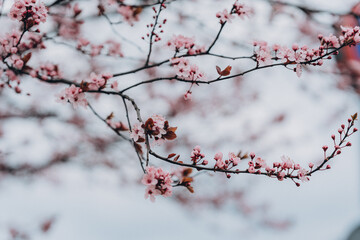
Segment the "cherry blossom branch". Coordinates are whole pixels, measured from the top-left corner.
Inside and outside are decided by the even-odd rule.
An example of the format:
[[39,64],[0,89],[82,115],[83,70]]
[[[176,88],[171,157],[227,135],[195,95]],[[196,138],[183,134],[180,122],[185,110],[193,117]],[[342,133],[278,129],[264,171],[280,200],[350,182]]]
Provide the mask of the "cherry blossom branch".
[[[241,56],[235,57],[222,55],[213,53],[201,52],[202,53],[189,54],[185,54],[177,56],[179,58],[184,58],[202,56],[211,56],[221,58],[234,60],[243,59],[254,59],[253,56]],[[170,63],[170,59],[167,59],[162,61],[145,66],[141,67],[131,70],[119,73],[115,73],[114,72],[113,77],[118,77],[139,72],[143,70],[146,70],[151,68],[158,67],[166,63]]]
[[[172,59],[168,59],[155,63],[150,61],[154,43],[161,40],[156,30],[161,28],[160,14],[165,7],[166,0],[158,1],[152,8],[155,13],[153,23],[149,25],[149,47],[145,61],[142,67],[116,74],[101,74],[91,73],[90,78],[79,82],[65,79],[59,74],[58,67],[53,65],[44,68],[34,69],[27,64],[31,57],[31,51],[38,47],[22,44],[23,39],[26,32],[32,33],[30,29],[45,21],[47,16],[47,10],[43,3],[17,0],[18,4],[13,5],[9,14],[10,18],[22,22],[23,29],[8,37],[11,41],[2,41],[1,57],[8,79],[7,85],[11,88],[10,81],[20,83],[18,75],[29,75],[45,83],[54,84],[63,84],[69,86],[58,95],[58,100],[71,103],[75,107],[89,107],[93,114],[105,123],[119,136],[131,144],[134,148],[144,174],[143,183],[148,186],[147,193],[150,198],[156,195],[171,196],[171,186],[184,186],[193,193],[191,171],[184,170],[178,177],[178,181],[171,181],[176,174],[167,173],[161,169],[150,166],[150,157],[157,158],[168,163],[200,171],[223,172],[229,179],[234,174],[245,174],[264,175],[281,180],[291,179],[297,186],[301,185],[294,180],[307,181],[309,176],[317,171],[324,170],[325,163],[341,153],[340,149],[351,146],[349,142],[344,141],[358,129],[353,128],[356,115],[349,119],[349,124],[346,130],[344,125],[339,129],[340,139],[338,144],[334,141],[334,151],[326,157],[327,146],[324,150],[324,158],[321,164],[314,169],[312,164],[309,171],[294,163],[289,157],[282,157],[282,163],[275,162],[272,167],[266,164],[265,160],[259,157],[255,158],[255,154],[245,155],[230,153],[228,159],[224,160],[221,151],[213,157],[216,162],[213,166],[209,166],[209,161],[204,159],[205,155],[201,153],[200,147],[196,146],[193,150],[190,157],[190,163],[179,161],[180,155],[172,153],[165,157],[155,153],[152,149],[153,143],[157,144],[175,139],[177,127],[172,127],[166,119],[158,114],[146,119],[142,118],[139,107],[134,98],[124,94],[126,91],[144,84],[160,81],[171,80],[182,82],[191,83],[185,99],[191,94],[191,87],[195,84],[209,84],[235,78],[257,70],[279,66],[297,66],[293,69],[300,77],[302,65],[322,65],[322,59],[329,58],[345,46],[353,46],[360,43],[359,27],[349,28],[344,28],[342,34],[339,38],[333,35],[327,37],[319,36],[320,46],[315,49],[308,49],[307,45],[300,48],[295,44],[290,48],[275,45],[271,47],[265,42],[254,42],[254,51],[252,56],[231,57],[210,52],[220,38],[224,27],[236,15],[241,17],[246,16],[250,13],[249,9],[235,1],[230,11],[224,10],[215,14],[220,23],[220,27],[215,37],[208,48],[202,47],[195,44],[194,39],[180,35],[174,35],[167,45],[175,50]],[[188,58],[194,56],[209,56],[234,60],[247,59],[255,62],[256,66],[245,71],[235,74],[231,74],[232,66],[227,66],[224,70],[216,66],[219,76],[210,80],[204,80],[204,74],[200,72],[197,66],[190,64]],[[128,128],[120,122],[112,122],[113,113],[104,118],[99,115],[85,97],[91,93],[100,94],[115,95],[121,98],[124,105]],[[161,66],[169,62],[176,72],[175,76],[153,78],[134,84],[119,91],[117,84],[109,84],[109,79],[126,75]],[[120,3],[118,11],[131,26],[143,9],[132,9],[132,7],[141,8]],[[84,53],[89,53],[81,48],[90,45],[96,49],[94,56],[99,54],[103,46],[93,46],[87,39],[79,39],[80,50]],[[128,101],[136,113],[137,123],[132,124],[129,112]],[[237,168],[240,160],[248,159],[248,166],[244,171]],[[76,17],[82,11],[74,7],[70,20],[77,21]],[[108,22],[113,25],[111,20],[105,14],[105,8],[99,5],[99,15],[104,15]],[[40,40],[31,42],[35,45],[42,43],[47,37],[40,36]],[[53,17],[67,17],[67,14],[53,12]],[[142,142],[146,148],[146,158],[142,155]],[[65,1],[57,0],[53,4],[61,4]],[[130,132],[130,137],[120,131]],[[113,90],[103,90],[110,86]],[[177,55],[186,50],[186,54]],[[159,5],[157,10],[155,6]]]
[[[335,135],[331,135],[334,140],[334,151],[328,156],[324,155],[324,160],[317,167],[313,169],[314,164],[310,163],[308,167],[312,170],[308,171],[302,168],[298,164],[294,164],[289,158],[283,158],[283,164],[275,163],[273,168],[267,166],[264,160],[260,158],[256,159],[255,163],[252,162],[255,158],[255,154],[251,153],[250,156],[249,168],[245,170],[238,170],[240,169],[231,170],[238,164],[234,160],[229,160],[228,164],[231,168],[227,168],[222,161],[222,155],[215,155],[215,159],[217,162],[214,167],[209,167],[203,166],[209,163],[204,161],[199,166],[200,161],[195,161],[191,164],[185,163],[179,160],[180,155],[171,154],[167,157],[161,156],[150,149],[150,154],[156,158],[172,164],[195,169],[201,171],[221,172],[226,173],[228,178],[231,176],[227,174],[240,174],[242,173],[260,175],[277,178],[281,181],[284,179],[300,179],[303,181],[309,181],[308,176],[312,176],[312,174],[320,170],[330,169],[330,164],[325,168],[322,167],[336,156],[341,154],[341,148],[350,147],[351,143],[347,141],[345,146],[342,146],[348,138],[353,134],[358,131],[357,128],[354,128],[354,123],[357,119],[357,113],[348,119],[348,125],[346,129],[343,124],[339,130],[340,141],[337,145],[335,142]],[[196,151],[195,156],[197,158],[196,154],[200,154],[200,148],[194,147],[193,155]],[[266,172],[258,170],[256,172],[255,169],[260,169],[265,167]],[[324,145],[323,149],[325,154],[328,147]],[[294,175],[293,172],[298,169],[298,173]],[[298,182],[295,182],[297,186],[301,186]],[[342,134],[345,130],[345,134],[342,138]],[[204,159],[204,155],[199,158]],[[232,166],[230,161],[234,161]],[[283,172],[283,170],[287,170],[287,173]],[[176,159],[172,159],[175,155]]]
[[[356,128],[352,128],[354,127],[354,123],[357,119],[357,113],[356,113],[348,119],[348,125],[345,131],[345,125],[341,125],[341,128],[339,128],[338,132],[340,136],[340,140],[338,144],[336,144],[335,139],[335,135],[330,136],[333,139],[334,143],[334,149],[332,153],[328,156],[326,156],[326,152],[328,148],[328,146],[323,146],[324,154],[324,159],[322,163],[308,174],[309,176],[314,173],[322,169],[322,168],[328,161],[332,159],[336,156],[340,154],[341,154],[341,148],[346,147],[350,147],[352,144],[350,142],[346,142],[346,144],[344,147],[343,145],[347,139],[349,137],[353,134],[359,130]],[[350,134],[351,129],[353,129],[353,130]],[[342,137],[343,132],[345,132],[345,133]]]
[[[164,4],[166,0],[161,0],[160,3],[158,10],[156,12],[156,10],[154,7],[153,9],[156,15],[155,14],[155,19],[153,24],[151,25],[153,26],[151,32],[150,31],[149,44],[149,49],[145,63],[144,67],[148,66],[148,65],[150,58],[152,50],[153,44],[153,39],[156,35],[156,38],[158,38],[156,33],[155,32],[156,28],[158,24],[160,14],[165,7],[165,4]],[[157,41],[157,40],[158,39],[154,40]]]
[[224,27],[226,23],[226,21],[222,23],[221,24],[220,28],[215,38],[211,44],[210,45],[206,52],[207,53],[211,52],[210,51],[216,43],[217,42]]
[[[156,78],[143,81],[132,85],[121,90],[119,93],[123,93],[133,88],[141,85],[155,82],[159,81],[170,80],[176,80],[176,81],[192,83],[199,84],[209,84],[230,79],[241,76],[243,76],[254,71],[269,68],[278,66],[282,66],[286,67],[287,65],[291,65],[296,64],[293,62],[285,62],[281,63],[276,63],[268,65],[265,65],[261,66],[257,63],[255,67],[240,73],[231,75],[229,76],[217,78],[210,80],[190,80],[179,78],[176,74],[175,76]],[[308,61],[300,62],[299,64],[303,65],[307,65],[318,61],[336,53],[341,49],[346,46],[347,46],[353,43],[346,43],[335,49],[323,55]],[[251,57],[241,57],[243,58],[250,59],[254,59]],[[205,54],[199,54],[195,56],[203,55]],[[239,56],[238,59],[240,58]]]
[[[141,147],[139,150],[139,145],[136,145],[135,141],[132,139],[131,138],[131,142],[134,147],[139,159],[141,167],[144,173],[146,172],[144,167],[143,164],[143,158],[141,152]],[[130,132],[132,132],[132,129],[129,114],[128,108],[124,97],[122,98],[123,102],[125,108],[126,116],[127,119]],[[148,162],[148,156],[147,154],[146,165]],[[141,154],[141,158],[140,156]]]

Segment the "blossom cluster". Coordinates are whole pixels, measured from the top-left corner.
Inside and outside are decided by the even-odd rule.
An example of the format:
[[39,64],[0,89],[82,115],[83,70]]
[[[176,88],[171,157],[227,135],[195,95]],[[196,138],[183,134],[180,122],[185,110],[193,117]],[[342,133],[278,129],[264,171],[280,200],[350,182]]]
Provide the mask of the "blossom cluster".
[[200,71],[198,66],[194,64],[190,64],[188,59],[182,57],[180,58],[173,58],[169,61],[173,64],[172,65],[176,71],[177,76],[181,78],[186,80],[190,80],[194,81],[203,79],[205,75],[204,74],[204,73]]
[[59,101],[62,102],[70,102],[74,108],[77,108],[79,106],[86,107],[88,103],[86,98],[85,94],[81,88],[74,85],[71,85],[71,86],[65,89],[57,96]]
[[[203,79],[205,75],[202,71],[200,71],[198,66],[194,64],[190,64],[188,59],[182,57],[180,58],[174,58],[170,59],[170,61],[172,65],[176,72],[177,77],[181,78],[181,79],[194,81],[201,80]],[[192,99],[192,94],[191,89],[194,84],[194,82],[192,82],[189,89],[184,95],[184,99],[187,101]]]
[[136,142],[141,142],[145,140],[145,135],[144,128],[143,128],[141,123],[135,123],[132,128],[131,132],[130,133],[130,137]]
[[[351,27],[347,27],[341,26],[342,34],[339,38],[339,40],[340,44],[349,43],[353,45],[360,43],[360,28],[359,26]],[[326,37],[324,40],[326,44]]]
[[[42,34],[38,34],[37,32],[29,32],[21,38],[21,31],[14,29],[11,33],[6,33],[2,36],[0,36],[0,59],[4,64],[13,68],[14,69],[5,69],[1,71],[0,77],[3,76],[7,77],[6,84],[7,87],[14,89],[16,93],[21,93],[21,89],[19,88],[20,80],[18,76],[19,72],[14,70],[15,69],[20,70],[29,69],[27,64],[30,59],[32,55],[32,52],[27,50],[39,48],[46,48],[42,40]],[[0,87],[4,87],[6,85],[1,83]],[[1,74],[5,72],[6,75]],[[28,52],[25,54],[26,50]],[[22,40],[20,43],[20,39]]]
[[14,30],[12,33],[8,33],[4,35],[6,36],[0,36],[0,54],[1,58],[7,57],[10,54],[15,54],[18,52],[18,48],[16,47],[18,43],[20,38],[20,34],[19,32]]
[[79,7],[77,2],[76,4],[75,4],[71,6],[70,4],[65,6],[65,12],[62,8],[62,14],[56,15],[53,18],[57,23],[59,26],[59,35],[67,39],[75,39],[79,37],[80,32],[81,28],[79,27],[85,22],[82,20],[78,20],[77,18],[80,14],[82,11]]
[[220,11],[216,13],[216,17],[219,18],[220,23],[223,24],[226,22],[227,22],[231,23],[231,21],[234,17],[231,12],[230,12],[226,9],[222,10],[224,11]]
[[233,10],[234,14],[238,15],[240,18],[244,19],[246,17],[250,17],[251,14],[253,14],[253,9],[249,7],[244,4],[238,3],[238,1],[236,1],[233,6]]
[[[274,162],[273,164],[273,168],[266,167],[266,171],[269,173],[275,173],[279,181],[285,180],[284,179],[284,177],[291,172],[291,175],[295,170],[296,172],[297,178],[304,182],[305,182],[309,181],[309,177],[306,175],[310,172],[304,168],[301,167],[300,164],[296,164],[293,160],[286,156],[282,156],[281,158],[282,162]],[[312,166],[311,163],[310,166]],[[299,185],[299,183],[296,184]]]
[[141,7],[123,6],[119,6],[117,10],[118,13],[122,15],[125,21],[132,26],[133,26],[134,22],[140,21],[139,20],[139,15],[142,11],[142,9]]
[[32,26],[40,24],[40,22],[45,22],[46,20],[47,14],[47,10],[44,3],[39,3],[38,4],[36,0],[15,0],[11,8],[9,13],[9,17],[14,20],[17,20],[25,23],[28,29]]
[[[273,163],[273,167],[271,167],[267,164],[265,160],[259,157],[256,157],[254,153],[250,153],[250,158],[246,172],[253,174],[268,174],[266,175],[277,177],[279,181],[284,180],[285,176],[290,174],[292,178],[297,178],[303,181],[309,181],[308,175],[309,171],[301,167],[300,164],[296,164],[293,160],[288,157],[284,156],[281,157],[282,162],[277,162]],[[217,152],[214,157],[215,162],[213,168],[215,170],[233,171],[235,173],[240,171],[240,169],[233,169],[238,166],[242,159],[248,158],[248,155],[243,156],[237,155],[232,152],[229,153],[227,159],[225,159],[222,152]],[[204,159],[205,155],[201,153],[201,149],[200,146],[196,146],[191,153],[190,157],[193,165],[208,165],[208,161]],[[231,176],[228,172],[226,177],[230,178]],[[314,164],[309,164],[310,168],[312,168]],[[299,186],[299,182],[295,184]]]
[[14,29],[11,33],[7,33],[3,36],[0,36],[0,60],[5,61],[7,58],[7,63],[18,69],[22,69],[29,59],[30,61],[31,53],[26,54],[23,56],[21,56],[22,53],[30,49],[39,48],[45,48],[45,47],[42,41],[42,35],[34,33],[30,33],[26,35],[21,43],[19,42],[21,33]]
[[57,23],[58,27],[58,35],[66,39],[78,39],[81,31],[81,26],[84,22],[84,21],[77,18],[81,13],[82,11],[79,7],[79,6],[78,2],[74,4],[68,4],[64,6],[62,6],[58,8],[52,9],[52,19]]
[[191,153],[191,160],[195,166],[197,164],[207,165],[208,163],[208,161],[204,159],[205,157],[206,156],[202,153],[201,152],[201,148],[198,144],[197,147],[196,145]]
[[168,122],[163,116],[159,115],[153,115],[152,117],[147,120],[144,124],[136,123],[133,127],[131,131],[130,136],[135,142],[144,142],[145,140],[145,132],[150,138],[154,138],[154,144],[160,145],[161,144],[167,140],[172,140],[176,138],[177,137],[175,133],[177,127],[170,127]]
[[[15,83],[20,84],[20,80],[16,74],[15,73],[15,72],[9,69],[8,68],[5,72],[5,74],[10,81],[13,82],[17,82]],[[4,71],[2,68],[0,71],[0,79],[3,76],[4,72]],[[4,87],[4,84],[0,84],[0,87]],[[15,89],[17,93],[18,92],[19,94],[19,91]]]
[[104,88],[105,88],[107,82],[111,77],[112,79],[112,74],[107,73],[101,74],[97,74],[93,72],[90,74],[90,78],[88,81],[82,82],[82,89],[87,91],[88,90],[100,90]]
[[192,38],[186,37],[182,35],[175,35],[167,42],[167,46],[168,46],[172,48],[177,52],[179,52],[182,50],[187,50],[187,54],[190,55],[192,55],[202,53],[206,51],[204,46],[199,46],[195,44],[195,38]]
[[231,23],[232,19],[234,19],[234,16],[232,15],[237,15],[241,18],[244,19],[244,17],[248,17],[252,14],[253,10],[249,7],[243,4],[241,4],[236,1],[233,6],[233,7],[230,12],[226,9],[223,10],[216,13],[216,16],[219,20],[221,25],[227,22]]
[[147,186],[146,190],[145,191],[145,199],[149,198],[153,203],[155,200],[155,196],[160,195],[165,196],[163,197],[168,197],[172,195],[172,185],[171,185],[173,182],[169,173],[160,168],[156,168],[152,166],[146,168],[146,174],[143,176],[142,183]]
[[61,78],[61,73],[59,70],[59,69],[58,65],[49,63],[45,63],[47,64],[42,64],[38,69],[34,69],[30,71],[30,75],[35,78],[39,76],[44,80],[54,79],[57,78]]
[[27,33],[23,38],[23,39],[20,44],[19,42],[18,48],[19,52],[23,52],[30,49],[45,49],[46,47],[43,41],[43,34],[41,34],[33,32],[27,32]]
[[[267,65],[272,64],[273,60],[281,61],[287,64],[294,64],[297,66],[293,69],[300,78],[302,71],[302,64],[310,64],[316,66],[321,66],[323,62],[322,58],[328,55],[328,59],[331,59],[331,54],[335,55],[339,53],[335,50],[344,44],[350,45],[354,45],[360,42],[360,29],[358,26],[353,28],[348,28],[342,27],[342,34],[339,38],[331,34],[325,37],[319,34],[320,46],[312,49],[305,45],[300,48],[296,43],[290,48],[276,44],[269,46],[267,42],[263,41],[255,41],[253,44],[255,48],[254,52],[256,60],[259,64]],[[329,51],[334,50],[333,53]]]

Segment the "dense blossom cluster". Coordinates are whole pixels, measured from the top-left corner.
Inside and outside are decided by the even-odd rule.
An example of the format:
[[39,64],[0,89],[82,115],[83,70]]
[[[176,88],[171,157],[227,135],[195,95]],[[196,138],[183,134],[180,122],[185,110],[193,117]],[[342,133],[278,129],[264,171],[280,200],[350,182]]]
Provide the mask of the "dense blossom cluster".
[[46,47],[43,41],[44,34],[41,34],[37,32],[27,32],[25,36],[23,37],[22,41],[18,45],[19,52],[23,52],[30,49],[45,49]]
[[38,4],[36,0],[15,0],[14,3],[11,8],[9,13],[9,17],[12,19],[24,22],[28,28],[34,25],[37,25],[41,23],[39,22],[45,22],[46,20],[47,14],[47,10],[44,4],[45,3],[39,3]]
[[242,4],[237,1],[236,1],[233,6],[233,10],[234,14],[238,15],[239,17],[243,19],[243,18],[248,17],[254,12],[252,8],[249,7],[244,4]]
[[226,9],[217,13],[216,12],[216,17],[219,19],[220,23],[220,24],[224,24],[227,22],[231,23],[231,20],[235,18],[234,17],[233,15],[237,15],[241,18],[244,19],[245,17],[249,17],[253,12],[253,10],[249,7],[243,4],[241,4],[236,1],[233,6],[232,10],[230,12]]
[[320,47],[312,49],[305,45],[300,48],[297,44],[293,44],[292,48],[275,44],[273,46],[269,46],[267,42],[263,41],[255,41],[253,44],[255,48],[254,52],[256,60],[259,64],[268,65],[272,64],[274,60],[283,62],[287,64],[294,64],[297,66],[293,69],[300,78],[302,71],[302,64],[310,64],[316,66],[321,66],[323,63],[323,58],[327,56],[328,59],[332,59],[330,55],[335,55],[339,53],[335,49],[340,48],[342,44],[354,45],[360,43],[359,27],[350,28],[342,27],[342,34],[339,38],[332,34],[326,37],[319,35],[318,37],[320,41]]
[[131,138],[136,142],[144,142],[145,140],[145,134],[147,134],[150,138],[154,138],[154,140],[153,145],[157,144],[158,145],[162,144],[166,140],[172,140],[176,138],[176,136],[175,132],[177,129],[177,127],[170,127],[168,122],[163,116],[159,115],[153,115],[152,117],[147,120],[144,124],[138,123],[134,124],[134,125],[130,134]]
[[308,176],[307,175],[309,171],[301,167],[300,164],[296,164],[293,160],[286,156],[281,157],[282,163],[276,162],[273,163],[273,168],[269,168],[265,170],[270,173],[275,173],[279,181],[282,181],[287,174],[291,174],[295,171],[297,171],[295,175],[293,176],[297,176],[300,180],[305,182],[309,180]]
[[196,145],[191,153],[191,157],[190,155],[191,160],[195,166],[197,164],[207,165],[208,163],[208,161],[204,159],[205,157],[206,156],[202,153],[201,152],[201,147],[197,145],[197,147]]
[[113,75],[108,73],[100,74],[96,74],[92,72],[90,75],[90,79],[87,81],[82,83],[83,87],[82,88],[86,90],[100,90],[104,88],[105,88],[107,82],[112,76]]
[[[360,43],[360,28],[359,26],[351,27],[347,27],[341,26],[342,34],[339,38],[338,42],[339,41],[342,44],[346,43],[350,43],[353,45]],[[327,39],[325,38],[324,37],[324,42],[327,43]]]
[[[297,178],[303,181],[308,181],[308,171],[303,168],[298,164],[295,164],[293,160],[288,157],[284,156],[281,157],[282,163],[277,162],[273,163],[273,167],[271,167],[267,164],[265,160],[259,157],[255,157],[255,153],[250,153],[250,161],[248,161],[248,167],[245,171],[252,174],[261,174],[263,169],[269,176],[273,176],[278,178],[278,180],[282,181],[286,175],[290,173],[292,174],[297,171],[293,177]],[[214,170],[234,170],[236,174],[236,172],[240,172],[240,169],[232,169],[239,164],[241,160],[240,155],[237,155],[231,151],[228,155],[228,159],[224,159],[222,152],[217,152],[214,157],[215,163],[213,167]],[[193,150],[191,154],[191,160],[195,166],[199,164],[203,165],[207,165],[209,161],[203,160],[206,156],[200,152],[200,146],[196,146]],[[229,178],[232,176],[228,173],[227,176]]]
[[[77,108],[79,106],[87,107],[88,103],[85,94],[86,91],[97,91],[102,89],[106,87],[107,82],[112,76],[111,74],[107,73],[101,74],[91,73],[90,75],[90,79],[85,81],[82,81],[79,88],[78,86],[72,85],[64,90],[57,96],[59,101],[65,102],[69,102],[74,106],[72,107]],[[32,70],[31,74],[34,78],[40,72]],[[56,68],[52,65],[47,66],[51,69]],[[44,78],[44,80],[48,80],[50,79]],[[56,73],[55,71],[54,74]]]
[[87,107],[88,102],[87,101],[85,94],[81,88],[74,85],[71,85],[71,86],[65,89],[57,96],[59,101],[62,102],[70,102],[74,108],[77,108],[78,106]]
[[58,65],[49,63],[45,63],[47,64],[42,64],[38,69],[34,69],[30,71],[30,75],[35,78],[39,76],[40,77],[44,80],[54,79],[57,78],[61,78],[61,73],[59,70],[59,69]]
[[233,167],[237,166],[240,160],[241,159],[234,154],[235,153],[230,152],[229,155],[229,159],[224,161],[223,158],[223,154],[220,152],[219,152],[215,154],[214,158],[216,162],[214,168],[217,169],[230,169]]
[[36,48],[43,49],[45,48],[45,45],[43,44],[42,37],[44,37],[40,34],[31,32],[27,33],[25,37],[23,37],[23,40],[20,44],[20,38],[21,34],[22,33],[17,30],[13,30],[11,33],[7,33],[3,35],[5,36],[0,36],[0,59],[2,60],[16,54],[18,55],[27,50]]
[[16,47],[18,43],[20,38],[20,34],[18,31],[14,30],[12,33],[8,33],[4,35],[6,36],[0,36],[0,56],[3,58],[9,55],[10,54],[15,54],[18,52],[18,48]]
[[194,64],[190,64],[188,59],[182,57],[180,58],[172,58],[170,61],[176,72],[177,76],[181,78],[186,80],[190,80],[194,81],[203,79],[205,75],[202,71],[200,71],[198,66]]
[[[180,58],[174,58],[170,59],[170,61],[172,65],[176,72],[177,77],[181,78],[182,79],[194,81],[201,80],[204,78],[205,74],[201,71],[200,71],[198,66],[194,64],[190,64],[188,59],[182,57]],[[191,89],[194,84],[195,83],[191,83],[189,90],[184,94],[184,99],[187,100],[191,100],[192,98],[192,94]]]
[[224,10],[217,13],[216,12],[216,17],[219,18],[221,24],[225,24],[223,23],[227,22],[231,23],[231,20],[235,17],[233,16],[232,16],[231,12],[230,12],[226,9],[224,9]]
[[195,44],[195,38],[192,38],[186,37],[182,35],[175,35],[167,42],[167,46],[168,46],[174,49],[176,52],[180,52],[182,50],[187,50],[187,54],[190,55],[192,55],[202,53],[206,51],[205,48],[205,46],[199,46]]
[[172,192],[172,185],[171,185],[173,182],[169,173],[160,168],[156,168],[151,166],[146,168],[146,174],[143,176],[142,183],[147,186],[146,190],[145,191],[145,197],[146,199],[150,197],[150,199],[153,203],[155,200],[155,196],[160,195],[167,197],[171,196]]

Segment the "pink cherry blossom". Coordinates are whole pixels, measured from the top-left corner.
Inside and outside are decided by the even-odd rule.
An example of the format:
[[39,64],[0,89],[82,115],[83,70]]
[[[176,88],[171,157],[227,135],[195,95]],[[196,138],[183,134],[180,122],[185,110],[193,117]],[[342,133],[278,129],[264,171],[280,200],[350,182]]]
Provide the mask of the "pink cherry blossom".
[[136,10],[129,6],[119,6],[117,10],[117,12],[121,14],[126,22],[127,22],[131,25],[135,24],[134,23],[134,22],[139,21],[139,16],[134,11]]
[[192,55],[201,53],[206,51],[204,46],[199,46],[195,44],[195,38],[186,37],[182,35],[173,35],[172,39],[171,39],[167,42],[167,46],[171,47],[173,49],[177,52],[178,52],[182,50],[187,50],[187,54]]
[[110,74],[99,74],[91,73],[90,76],[90,80],[86,83],[88,83],[88,86],[89,90],[98,90],[104,88],[106,83],[107,83],[107,80],[113,76]]
[[286,156],[282,156],[281,159],[283,162],[281,163],[281,167],[284,169],[289,169],[293,168],[294,162],[293,160]]
[[199,162],[199,161],[205,157],[205,155],[201,153],[201,147],[197,145],[197,147],[196,145],[191,153],[191,161],[195,164]]
[[152,129],[154,131],[159,132],[159,134],[155,137],[161,138],[161,134],[162,135],[166,134],[166,130],[164,129],[164,125],[166,120],[163,116],[159,115],[153,115],[151,118],[153,119],[154,125]]
[[215,154],[214,158],[216,161],[215,167],[216,165],[216,167],[221,169],[225,167],[225,163],[223,161],[223,154],[220,152],[219,152]]
[[156,195],[160,195],[161,194],[160,190],[154,188],[156,187],[152,185],[150,186],[148,186],[145,191],[145,196],[144,194],[145,199],[150,198],[151,202],[155,202],[155,197]]
[[58,96],[58,100],[62,102],[70,102],[74,108],[77,108],[79,106],[85,107],[86,108],[88,103],[85,96],[85,93],[83,93],[82,89],[73,85],[71,85],[71,86],[62,91]]
[[232,13],[229,13],[227,9],[224,9],[224,10],[217,13],[216,16],[218,18],[219,18],[221,24],[224,24],[225,22],[229,22],[230,24],[231,20],[235,17],[230,14]]
[[62,76],[62,75],[59,70],[59,68],[57,65],[49,63],[45,63],[47,64],[41,64],[39,68],[37,69],[32,69],[34,70],[30,71],[30,75],[35,78],[36,77],[39,75],[44,80],[46,80],[56,78],[61,78]]
[[142,184],[147,185],[156,185],[158,181],[158,180],[155,179],[155,174],[152,172],[147,173],[149,174],[145,174],[141,182]]
[[186,59],[182,57],[180,58],[174,58],[169,61],[173,64],[172,65],[176,71],[176,74],[181,78],[188,80],[199,80],[203,79],[205,75],[204,74],[202,71],[200,71],[197,65],[190,65],[189,61]]
[[234,6],[234,13],[238,15],[239,17],[240,15],[240,18],[244,19],[246,17],[250,17],[250,15],[254,12],[252,8],[249,7],[244,4],[241,4],[236,1],[233,6]]
[[143,184],[148,186],[146,190],[145,191],[145,198],[146,200],[149,196],[152,202],[156,201],[155,200],[155,196],[160,195],[165,196],[163,197],[168,197],[172,195],[172,185],[171,185],[173,182],[169,173],[164,171],[162,168],[156,168],[152,166],[146,168],[146,173],[143,177],[142,181],[141,181]]
[[301,181],[305,182],[309,181],[309,178],[307,176],[308,171],[306,169],[302,168],[300,168],[297,173],[299,178]]
[[255,50],[255,55],[258,62],[267,65],[272,63],[272,60],[271,49],[265,41],[256,41],[252,44],[256,47],[257,47]]
[[130,134],[130,137],[136,142],[140,139],[138,138],[143,138],[145,137],[144,132],[144,130],[141,125],[142,125],[141,123],[137,123],[133,125],[132,130]]
[[46,20],[47,14],[47,10],[44,3],[37,3],[36,0],[15,0],[11,8],[9,13],[9,17],[14,20],[22,21],[26,23],[28,28],[34,25],[38,25],[41,22],[45,22]]
[[240,162],[240,158],[235,155],[235,153],[231,152],[229,154],[229,161],[233,163],[233,166],[239,165],[237,164]]
[[267,166],[266,161],[263,159],[259,157],[257,159],[256,157],[255,164],[255,168],[266,168]]
[[108,49],[108,55],[113,56],[117,56],[122,57],[124,56],[122,52],[121,44],[113,40],[107,40],[105,43]]

